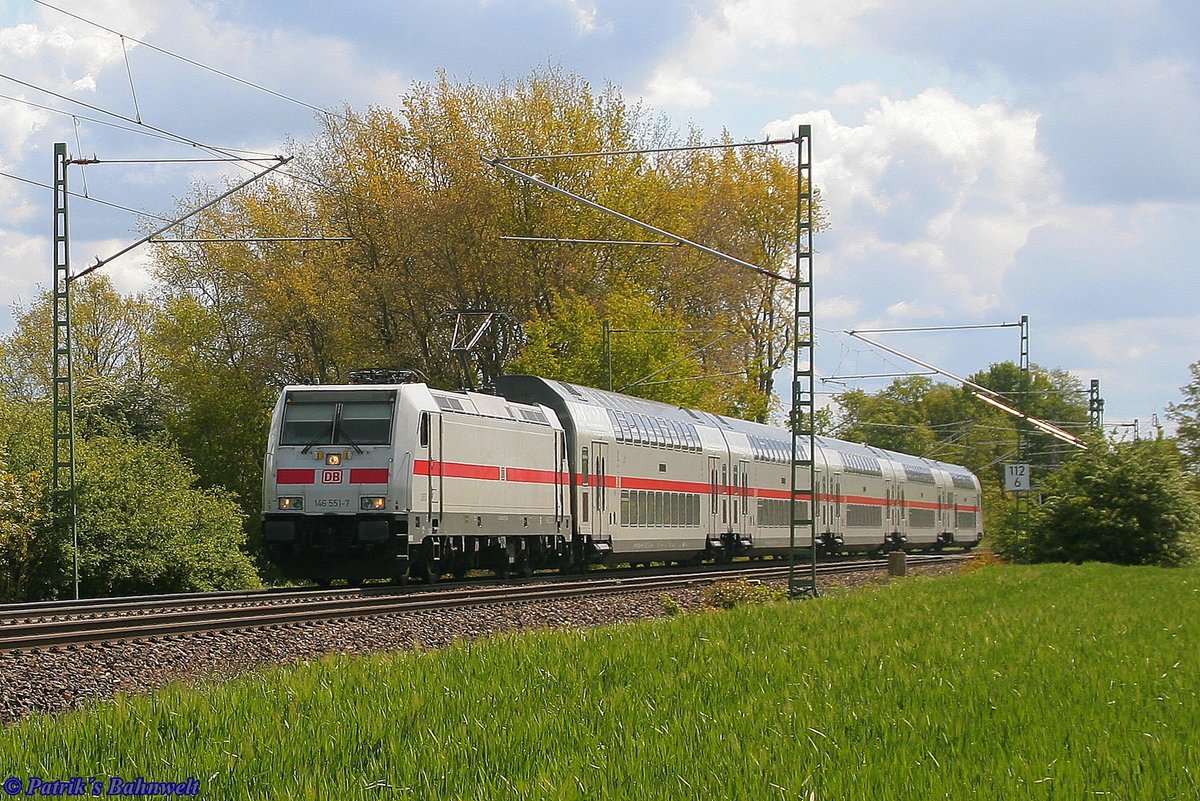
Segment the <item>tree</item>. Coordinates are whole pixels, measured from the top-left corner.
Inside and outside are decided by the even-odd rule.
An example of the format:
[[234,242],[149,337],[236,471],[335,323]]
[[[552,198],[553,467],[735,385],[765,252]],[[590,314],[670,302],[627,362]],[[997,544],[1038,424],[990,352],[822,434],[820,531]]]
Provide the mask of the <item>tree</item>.
[[1027,539],[1015,542],[1008,555],[1032,561],[1100,561],[1127,564],[1178,565],[1200,554],[1200,500],[1173,441],[1141,441],[1116,445],[1092,436],[1088,450],[1076,454],[1043,481],[1030,516]]
[[[647,296],[615,287],[599,307],[577,294],[555,295],[551,313],[537,315],[526,326],[528,341],[518,357],[509,364],[509,371],[531,373],[604,389],[609,384],[608,363],[612,365],[611,383],[612,389],[675,405],[714,409],[752,417],[766,411],[753,406],[763,400],[752,381],[744,376],[712,375],[714,368],[703,356],[706,349],[729,334],[708,328],[696,333],[689,330],[683,315],[658,310]],[[603,326],[606,320],[610,325],[609,354],[604,351]]]
[[37,473],[17,474],[9,471],[4,455],[0,452],[0,601],[18,601],[44,594],[47,576],[53,573],[47,564],[56,564],[58,555],[45,520],[42,499],[43,493]]
[[168,300],[164,311],[156,320],[152,339],[157,355],[157,377],[169,399],[165,415],[167,429],[195,471],[202,487],[229,489],[251,522],[247,532],[253,536],[261,509],[262,463],[271,411],[277,394],[273,386],[278,379],[255,352],[261,341],[243,327],[253,324],[222,308],[210,308],[185,295]]
[[[337,380],[355,366],[416,367],[437,386],[457,386],[459,369],[448,356],[454,309],[502,311],[519,327],[487,331],[474,356],[483,383],[498,376],[523,342],[519,326],[564,316],[554,305],[567,297],[584,299],[602,319],[619,289],[635,304],[645,300],[657,313],[680,315],[686,327],[735,331],[701,355],[707,372],[742,373],[764,398],[741,404],[764,414],[772,372],[786,357],[790,323],[784,287],[683,248],[579,247],[503,241],[505,235],[617,240],[646,239],[644,231],[501,174],[479,157],[536,153],[616,151],[681,143],[663,122],[626,103],[615,86],[596,91],[582,78],[551,68],[494,86],[450,81],[443,73],[434,84],[414,83],[396,110],[379,108],[322,117],[323,131],[313,142],[297,146],[303,182],[280,177],[239,193],[196,219],[197,232],[276,237],[300,232],[341,234],[354,240],[346,245],[164,246],[158,251],[156,272],[172,302],[186,298],[216,317],[210,334],[221,339],[196,345],[241,351],[236,368],[274,387],[289,381]],[[778,152],[761,148],[744,151],[537,161],[539,176],[583,195],[775,270],[786,270],[794,255],[795,164]]]
[[1180,389],[1185,399],[1179,403],[1168,404],[1168,415],[1177,422],[1176,439],[1188,466],[1194,472],[1200,473],[1200,359],[1190,365],[1191,381]]
[[[90,595],[238,588],[259,584],[252,562],[244,552],[243,516],[227,491],[197,488],[196,476],[178,450],[159,433],[148,440],[123,432],[79,438],[76,445],[79,548],[82,593]],[[55,526],[51,490],[50,408],[47,402],[16,402],[0,397],[0,599],[18,601],[59,597],[71,591],[72,543],[67,532]]]
[[163,441],[142,442],[128,438],[98,437],[85,441],[79,451],[78,486],[81,592],[90,596],[227,589],[256,586],[259,582],[252,561],[241,549],[244,544],[243,516],[229,492],[195,487],[196,476],[174,448]]
[[[147,337],[155,310],[152,300],[142,295],[125,296],[117,292],[106,275],[95,275],[74,285],[72,297],[72,338],[77,432],[81,434],[127,432],[144,438],[163,428],[162,392],[154,381]],[[48,398],[51,393],[53,334],[53,295],[47,290],[26,307],[15,309],[16,324],[12,333],[0,340],[0,393],[13,400],[30,401]]]
[[63,566],[69,562],[69,544],[52,527],[50,513],[49,461],[50,441],[49,434],[50,410],[47,402],[15,403],[0,394],[0,600],[17,601],[53,597],[64,582]]

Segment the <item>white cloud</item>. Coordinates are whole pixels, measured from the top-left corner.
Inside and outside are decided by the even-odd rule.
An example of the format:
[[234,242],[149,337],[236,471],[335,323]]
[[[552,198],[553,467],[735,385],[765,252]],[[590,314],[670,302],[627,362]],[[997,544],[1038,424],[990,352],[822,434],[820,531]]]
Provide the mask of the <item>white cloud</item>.
[[1194,201],[1200,199],[1200,65],[1194,57],[1191,61],[1160,59],[1139,63],[1120,62],[1109,69],[1074,77],[1047,91],[1046,113],[1042,133],[1043,146],[1063,168],[1068,194],[1088,202],[1124,202],[1144,200],[1171,200]]
[[12,322],[11,312],[14,304],[27,305],[39,291],[39,283],[46,285],[52,284],[49,267],[51,254],[45,237],[25,235],[14,231],[0,230],[0,297],[4,301],[0,309],[0,331],[8,331]]
[[1200,248],[1200,232],[1195,223],[1200,217],[1200,203],[1188,205],[1146,203],[1121,206],[1063,206],[1051,221],[1033,230],[1017,257],[1015,268],[1006,278],[1005,295],[1022,308],[1063,321],[1078,322],[1101,317],[1108,321],[1155,316],[1190,316],[1200,295],[1200,274],[1194,269],[1195,254]]
[[[574,17],[576,28],[582,33],[593,33],[598,30],[599,11],[595,3],[584,0],[564,0],[565,4]],[[599,28],[605,30],[611,27],[606,25]]]
[[861,307],[861,300],[855,297],[839,296],[826,297],[822,295],[816,299],[815,313],[823,324],[838,324],[842,321],[853,321],[858,317]]
[[833,101],[840,105],[851,105],[856,106],[874,104],[883,94],[881,87],[876,81],[861,81],[854,84],[838,87],[833,93]]
[[1055,181],[1036,145],[1037,114],[996,103],[967,105],[942,89],[929,89],[908,100],[882,99],[866,113],[862,125],[842,125],[829,110],[801,114],[766,125],[768,135],[785,135],[804,122],[813,125],[816,182],[822,191],[832,228],[825,238],[826,255],[842,266],[834,286],[838,294],[860,293],[865,315],[885,315],[893,324],[985,315],[999,306],[1004,275],[1032,229],[1046,221],[1052,213]]
[[30,138],[46,125],[50,115],[46,112],[27,105],[10,101],[0,101],[0,109],[4,109],[0,116],[0,154],[0,158],[6,166],[9,162],[18,160],[22,156]]
[[[114,64],[123,62],[125,55],[123,46],[134,50],[137,45],[79,20],[42,7],[40,24],[26,23],[0,29],[0,67],[5,73],[37,85],[57,90],[94,88],[95,76]],[[119,0],[102,0],[87,5],[80,13],[139,39],[153,27],[161,16],[154,3]]]
[[865,12],[886,5],[882,0],[846,0],[837,3],[797,2],[780,2],[776,0],[724,0],[715,4],[714,13],[698,23],[696,37],[697,43],[721,43],[724,50],[805,47],[832,47],[856,36],[859,20]]
[[705,11],[696,13],[684,41],[655,70],[640,94],[653,105],[671,111],[686,111],[710,106],[714,98],[714,86],[721,84],[736,94],[754,90],[758,82],[744,75],[730,81],[731,65],[766,56],[769,61],[794,48],[813,47],[827,48],[854,37],[859,17],[865,12],[882,4],[882,0],[849,0],[837,3],[802,3],[773,0],[717,0]]
[[712,101],[714,94],[695,78],[679,72],[668,70],[658,72],[649,82],[643,93],[644,99],[653,106],[676,109],[691,109],[707,107]]
[[[152,262],[149,247],[143,246],[106,264],[94,274],[103,273],[112,281],[114,288],[123,293],[130,294],[149,291],[154,285],[155,281],[151,273]],[[125,248],[138,237],[132,237],[128,239],[110,239],[82,242],[73,246],[73,256],[79,263],[73,267],[73,272],[77,272],[96,260],[107,258]],[[80,280],[86,282],[87,276]]]
[[[1083,324],[1052,329],[1048,334],[1072,367],[1072,372],[1086,382],[1090,378],[1100,378],[1102,396],[1118,390],[1126,399],[1119,413],[1127,416],[1140,415],[1144,421],[1152,412],[1163,413],[1166,402],[1180,398],[1179,388],[1188,380],[1186,365],[1196,360],[1200,341],[1200,314],[1183,317],[1149,316]],[[1031,341],[1035,346],[1038,340],[1031,333]]]

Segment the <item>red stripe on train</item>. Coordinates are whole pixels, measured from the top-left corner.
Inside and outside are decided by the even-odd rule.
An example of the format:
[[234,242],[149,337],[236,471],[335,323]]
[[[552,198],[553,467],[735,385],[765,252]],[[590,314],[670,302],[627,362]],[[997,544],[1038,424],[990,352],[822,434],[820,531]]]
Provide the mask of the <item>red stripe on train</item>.
[[622,476],[620,485],[622,489],[637,490],[651,490],[690,493],[700,493],[707,494],[710,489],[710,485],[706,483],[677,481],[649,478],[642,478],[627,476]]
[[414,464],[414,475],[440,475],[446,478],[464,478],[486,480],[500,480],[500,468],[496,466],[448,462],[434,462],[423,460],[417,460]]
[[279,469],[276,473],[276,483],[282,485],[305,485],[315,483],[315,469]]
[[358,468],[360,469],[351,469],[349,481],[352,484],[384,484],[388,483],[389,477],[389,472],[387,468],[379,469]]
[[508,467],[505,472],[506,480],[515,482],[553,484],[558,480],[559,475],[561,475],[564,484],[566,479],[565,474],[557,474],[553,471]]

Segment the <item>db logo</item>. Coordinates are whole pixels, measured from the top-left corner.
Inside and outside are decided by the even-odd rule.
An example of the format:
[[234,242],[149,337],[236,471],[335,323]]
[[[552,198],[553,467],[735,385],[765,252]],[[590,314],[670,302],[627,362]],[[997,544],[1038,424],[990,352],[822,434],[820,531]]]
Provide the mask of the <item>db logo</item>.
[[322,473],[322,484],[338,484],[342,483],[343,470],[324,470]]

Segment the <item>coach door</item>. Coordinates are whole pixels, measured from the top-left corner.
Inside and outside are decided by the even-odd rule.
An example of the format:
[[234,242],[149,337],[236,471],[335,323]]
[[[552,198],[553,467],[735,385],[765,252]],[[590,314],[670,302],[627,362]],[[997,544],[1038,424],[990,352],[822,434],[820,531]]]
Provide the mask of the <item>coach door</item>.
[[885,505],[884,533],[885,540],[892,532],[896,531],[895,518],[894,481],[892,477],[888,476],[885,480]]
[[555,515],[556,527],[560,532],[565,515],[564,493],[568,490],[564,436],[562,431],[555,431],[555,478],[554,491]]
[[421,436],[422,444],[428,444],[429,452],[429,466],[427,471],[429,508],[428,512],[431,522],[441,517],[443,508],[443,435],[442,414],[427,412],[423,414]]
[[832,503],[827,505],[832,506],[831,512],[832,516],[831,531],[836,535],[843,536],[843,514],[845,502],[845,497],[842,493],[841,480],[841,472],[834,472],[833,475],[834,486]]
[[736,529],[741,540],[747,541],[751,538],[752,530],[750,525],[749,502],[749,462],[745,460],[740,460],[734,474],[734,488],[735,520],[740,521]]
[[722,530],[719,524],[722,500],[722,487],[720,479],[721,468],[720,457],[710,456],[708,460],[709,464],[710,486],[708,510],[707,516],[708,520],[707,533],[710,539],[716,539]]
[[592,497],[591,501],[592,535],[594,540],[599,540],[607,536],[606,518],[608,514],[607,507],[607,442],[592,441],[593,476]]

